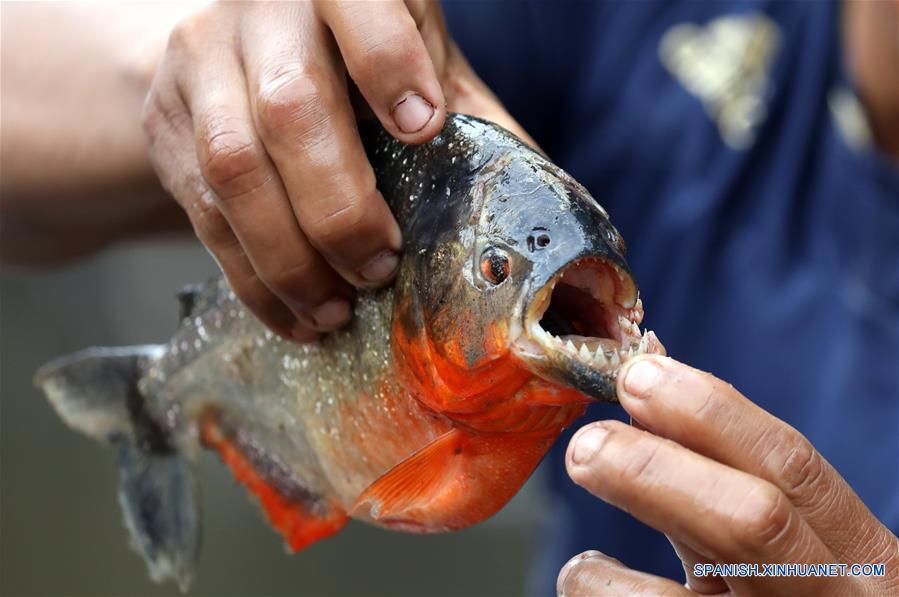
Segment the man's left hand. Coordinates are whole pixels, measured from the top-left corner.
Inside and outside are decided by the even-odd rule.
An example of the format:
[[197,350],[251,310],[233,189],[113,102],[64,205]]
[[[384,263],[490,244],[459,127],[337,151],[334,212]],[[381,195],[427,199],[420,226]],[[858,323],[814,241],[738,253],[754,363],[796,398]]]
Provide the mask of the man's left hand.
[[[753,404],[730,385],[708,374],[664,357],[646,356],[628,361],[618,376],[618,394],[622,405],[634,419],[634,427],[613,420],[589,424],[574,435],[565,458],[571,479],[592,493],[667,535],[687,572],[684,584],[631,569],[598,551],[585,552],[569,561],[560,571],[557,589],[560,595],[664,594],[669,595],[714,594],[896,594],[899,590],[899,539],[877,520],[839,474],[798,431]],[[722,576],[694,574],[694,564],[735,563],[755,564],[761,573],[767,564],[846,563],[847,576]],[[850,564],[885,564],[883,577],[849,576]]]

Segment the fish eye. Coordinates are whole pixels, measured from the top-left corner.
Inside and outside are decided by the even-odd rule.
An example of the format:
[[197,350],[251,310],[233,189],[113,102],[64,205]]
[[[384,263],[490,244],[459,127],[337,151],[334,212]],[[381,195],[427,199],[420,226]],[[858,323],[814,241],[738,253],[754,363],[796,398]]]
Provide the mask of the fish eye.
[[494,247],[490,247],[485,249],[481,256],[480,269],[482,276],[489,282],[494,285],[499,285],[509,276],[510,270],[510,261],[508,255],[501,250]]

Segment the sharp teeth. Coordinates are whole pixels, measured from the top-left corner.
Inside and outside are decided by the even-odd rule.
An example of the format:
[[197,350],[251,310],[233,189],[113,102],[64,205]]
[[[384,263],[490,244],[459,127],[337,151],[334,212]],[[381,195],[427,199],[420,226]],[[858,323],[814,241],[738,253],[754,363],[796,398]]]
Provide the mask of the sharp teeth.
[[619,315],[618,320],[619,327],[622,331],[626,331],[630,329],[630,320],[623,316]]
[[648,335],[643,335],[643,336],[639,344],[638,351],[638,353],[645,353],[647,349],[649,341]]
[[630,324],[631,333],[636,337],[640,337],[641,333],[639,328],[635,323],[631,321]]
[[608,361],[603,350],[601,346],[597,348],[594,358],[595,362],[600,366],[604,367],[608,365]]
[[586,344],[580,344],[579,354],[578,352],[580,358],[586,361],[590,360],[591,356]]
[[621,362],[619,354],[617,350],[613,350],[612,353],[611,358],[609,359],[612,366],[616,368],[620,366]]
[[628,350],[627,354],[627,358],[629,359],[634,357],[636,353],[634,348],[632,344]]
[[565,348],[571,352],[574,353],[576,352],[576,348],[572,341],[568,339],[565,345]]
[[659,354],[664,356],[667,352],[664,346],[653,331],[648,331],[646,335],[647,337],[647,350],[651,349],[655,354]]

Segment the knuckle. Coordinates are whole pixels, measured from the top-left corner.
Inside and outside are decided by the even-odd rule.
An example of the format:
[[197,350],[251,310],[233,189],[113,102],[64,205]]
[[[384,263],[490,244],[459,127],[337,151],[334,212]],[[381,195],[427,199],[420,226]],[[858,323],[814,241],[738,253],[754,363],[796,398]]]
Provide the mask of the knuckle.
[[195,42],[202,29],[205,18],[205,14],[201,11],[184,18],[173,27],[169,35],[166,48],[167,52],[180,54],[188,52]]
[[260,275],[264,283],[278,293],[296,297],[301,297],[309,294],[314,272],[314,265],[311,259],[306,259],[282,265],[277,265],[261,273]]
[[180,53],[186,49],[192,36],[191,33],[194,29],[191,18],[189,17],[179,22],[172,28],[167,41],[166,51],[170,53]]
[[311,221],[306,232],[309,236],[311,242],[317,246],[330,249],[345,247],[358,239],[364,230],[370,227],[368,221],[370,214],[363,206],[363,201],[352,201],[348,203],[333,204],[332,208],[325,211]]
[[247,307],[255,313],[259,313],[267,317],[278,312],[279,304],[275,297],[263,287],[262,283],[256,278],[252,276],[229,281],[235,293]]
[[151,152],[157,147],[162,139],[173,136],[175,131],[189,120],[189,116],[181,103],[170,97],[170,91],[154,87],[148,95],[145,101],[140,114],[142,130]]
[[208,128],[204,134],[202,145],[204,154],[201,168],[204,177],[214,188],[225,191],[220,193],[220,198],[225,199],[232,194],[241,192],[258,185],[265,163],[262,152],[256,143],[248,136],[232,129],[217,129],[213,126]]
[[778,477],[781,481],[780,485],[786,494],[792,497],[806,492],[818,485],[823,476],[825,467],[823,459],[820,454],[805,437],[795,431],[791,430],[789,438],[783,444],[792,447],[782,459],[778,466]]
[[793,511],[784,494],[771,484],[761,483],[749,492],[734,515],[732,522],[732,528],[738,543],[752,553],[763,553],[784,540],[790,533],[794,525]]
[[361,51],[347,57],[349,67],[355,72],[356,76],[375,81],[382,78],[384,74],[396,72],[393,65],[403,65],[403,69],[415,68],[420,64],[422,47],[415,31],[408,33],[398,33],[388,38],[382,39],[369,38],[362,41]]
[[228,222],[215,203],[214,198],[210,192],[199,193],[194,201],[190,203],[187,210],[198,238],[202,243],[211,249],[215,249],[232,244],[235,240]]
[[716,424],[723,419],[733,416],[733,388],[707,372],[690,369],[678,369],[673,376],[672,384],[690,388],[690,391],[695,397],[685,403],[685,414],[706,424]]
[[654,463],[658,457],[659,452],[663,444],[659,441],[645,442],[647,441],[638,441],[627,450],[627,458],[623,464],[620,474],[621,478],[630,482],[637,480],[642,480],[652,476],[654,469]]
[[692,414],[693,418],[703,422],[713,421],[717,418],[721,410],[722,402],[722,398],[720,388],[714,383],[709,383],[707,389],[702,398],[695,405]]
[[269,74],[260,85],[256,101],[256,109],[262,134],[269,139],[287,134],[291,135],[291,141],[298,142],[322,130],[330,118],[324,104],[322,83],[314,76],[298,68],[289,68],[285,67]]
[[899,537],[891,533],[889,529],[881,525],[878,529],[879,531],[873,539],[868,541],[862,553],[869,554],[858,561],[884,563],[887,570],[893,570],[895,579],[899,584]]
[[186,16],[176,23],[169,33],[166,49],[167,53],[189,55],[202,48],[204,41],[208,39],[209,35],[214,35],[221,32],[221,22],[219,18],[219,11],[215,5],[207,5]]

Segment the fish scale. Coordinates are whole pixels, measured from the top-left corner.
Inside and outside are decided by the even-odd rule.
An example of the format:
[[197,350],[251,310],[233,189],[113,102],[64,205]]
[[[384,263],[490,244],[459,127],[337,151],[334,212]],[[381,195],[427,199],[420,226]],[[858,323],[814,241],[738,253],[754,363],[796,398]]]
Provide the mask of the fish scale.
[[[409,451],[409,441],[424,445],[435,438],[431,427],[414,424],[425,417],[412,401],[360,400],[359,389],[368,385],[365,379],[382,379],[390,366],[388,335],[393,290],[389,289],[375,293],[362,292],[357,300],[353,322],[346,328],[324,338],[320,344],[297,345],[273,334],[247,312],[222,278],[208,284],[200,300],[169,343],[169,350],[149,369],[148,378],[154,382],[143,386],[144,395],[158,398],[149,405],[158,418],[176,425],[167,431],[178,437],[212,402],[229,418],[240,422],[240,430],[264,444],[271,457],[296,472],[297,481],[320,494],[333,492],[347,509],[362,490]],[[369,429],[375,420],[381,434],[402,433],[404,444],[396,447],[384,442],[375,455],[364,453],[350,443],[341,441],[339,430],[347,428]],[[220,318],[226,324],[205,333],[207,341],[201,340],[201,331]],[[380,392],[394,396],[403,393],[392,383]],[[177,419],[164,414],[174,406],[179,414]],[[353,409],[339,408],[344,402],[356,401]],[[290,435],[279,431],[289,426]]]

